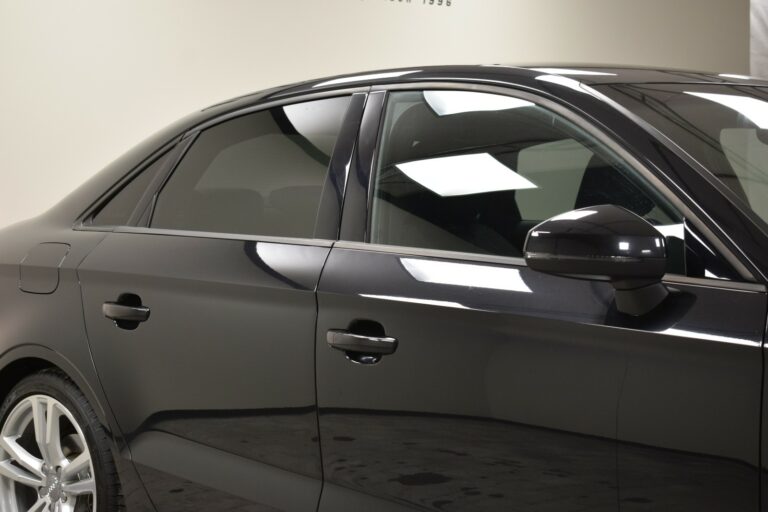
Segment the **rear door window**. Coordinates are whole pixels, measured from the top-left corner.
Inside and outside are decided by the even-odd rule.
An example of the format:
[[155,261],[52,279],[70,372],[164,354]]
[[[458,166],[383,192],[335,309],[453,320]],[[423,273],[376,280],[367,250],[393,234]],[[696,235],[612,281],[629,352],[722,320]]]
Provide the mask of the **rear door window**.
[[312,238],[321,195],[331,157],[349,102],[349,97],[338,97],[276,107],[228,120],[203,131],[190,148],[159,195],[150,224],[152,228],[304,238]]

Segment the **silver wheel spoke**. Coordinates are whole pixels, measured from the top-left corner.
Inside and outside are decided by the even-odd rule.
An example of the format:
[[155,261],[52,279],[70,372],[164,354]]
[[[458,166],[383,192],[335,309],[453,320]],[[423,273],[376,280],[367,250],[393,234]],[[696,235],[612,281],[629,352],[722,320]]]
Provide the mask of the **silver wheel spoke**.
[[[25,397],[19,401],[0,426],[0,512],[74,512],[78,510],[94,512],[97,506],[97,492],[93,463],[83,430],[67,407],[49,395],[39,394]],[[30,507],[32,494],[28,491],[20,492],[23,487],[35,490],[36,500]]]
[[68,502],[64,503],[59,503],[59,512],[72,512],[75,510],[75,506],[76,506],[75,500],[69,500]]
[[84,470],[90,469],[91,459],[88,452],[83,452],[70,462],[62,467],[62,479],[65,481],[73,480],[78,474]]
[[48,510],[49,510],[47,506],[47,501],[43,498],[39,498],[28,510],[27,512],[42,512]]
[[47,406],[45,441],[46,450],[42,453],[47,453],[52,463],[61,463],[65,458],[62,447],[62,441],[60,429],[60,420],[62,413],[57,404],[54,400],[49,400]]
[[61,413],[58,409],[54,400],[47,400],[43,397],[36,397],[32,399],[32,404],[35,438],[41,453],[45,462],[52,467],[59,465],[64,457],[61,446],[61,442],[59,424],[59,420]]
[[31,472],[36,476],[42,478],[42,467],[43,461],[32,455],[18,444],[15,439],[0,436],[0,449],[6,452],[9,457]]
[[0,462],[0,476],[3,476],[23,485],[30,487],[39,488],[42,484],[42,480],[34,475],[12,464],[10,460]]
[[84,494],[95,494],[96,488],[95,481],[91,476],[85,479],[73,482],[63,483],[62,485],[62,489],[66,494],[77,496]]

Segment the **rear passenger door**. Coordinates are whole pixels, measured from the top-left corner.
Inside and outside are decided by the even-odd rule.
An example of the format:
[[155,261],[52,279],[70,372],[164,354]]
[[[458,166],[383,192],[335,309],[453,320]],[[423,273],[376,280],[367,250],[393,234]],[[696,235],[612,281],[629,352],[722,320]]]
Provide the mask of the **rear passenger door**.
[[[329,255],[318,289],[317,388],[325,481],[320,511],[367,510],[501,511],[756,510],[762,339],[766,305],[764,287],[748,282],[710,240],[707,229],[634,159],[562,108],[532,96],[456,90],[400,90],[374,94],[365,114],[356,161],[347,189],[341,238]],[[667,284],[677,291],[653,314],[632,318],[617,311],[610,283],[545,275],[529,270],[520,256],[527,231],[541,220],[573,209],[615,203],[645,218],[667,237],[669,257]]]
[[[93,358],[109,402],[130,447],[131,456],[157,508],[162,512],[198,510],[315,510],[322,485],[316,414],[313,343],[316,318],[315,288],[337,231],[343,178],[366,95],[362,94],[281,102],[240,112],[211,121],[183,139],[184,151],[169,163],[151,164],[93,218],[92,229],[106,222],[117,226],[77,269],[82,285],[85,317]],[[153,183],[129,222],[125,220],[125,195],[133,195],[136,180]]]

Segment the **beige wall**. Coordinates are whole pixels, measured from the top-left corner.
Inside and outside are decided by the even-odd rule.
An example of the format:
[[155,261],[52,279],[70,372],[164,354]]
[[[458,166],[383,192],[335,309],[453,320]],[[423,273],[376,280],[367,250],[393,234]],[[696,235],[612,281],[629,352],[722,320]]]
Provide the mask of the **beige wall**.
[[593,62],[690,68],[743,74],[749,69],[749,0],[452,0],[452,7],[378,0],[0,0],[0,226],[40,213],[127,148],[155,130],[196,108],[264,87],[324,75],[385,67],[448,63],[496,63]]
[[750,52],[751,56],[750,69],[750,74],[755,77],[768,78],[768,0],[751,0]]

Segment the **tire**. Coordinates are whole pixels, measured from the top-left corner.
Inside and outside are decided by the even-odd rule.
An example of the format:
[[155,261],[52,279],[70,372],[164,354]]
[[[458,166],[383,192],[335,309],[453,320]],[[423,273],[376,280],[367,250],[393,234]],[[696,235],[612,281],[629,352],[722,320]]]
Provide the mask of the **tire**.
[[0,510],[47,512],[111,512],[123,510],[119,482],[108,438],[93,409],[82,393],[67,376],[57,370],[45,370],[22,379],[11,391],[0,406]]

